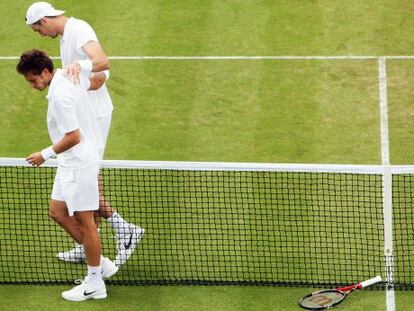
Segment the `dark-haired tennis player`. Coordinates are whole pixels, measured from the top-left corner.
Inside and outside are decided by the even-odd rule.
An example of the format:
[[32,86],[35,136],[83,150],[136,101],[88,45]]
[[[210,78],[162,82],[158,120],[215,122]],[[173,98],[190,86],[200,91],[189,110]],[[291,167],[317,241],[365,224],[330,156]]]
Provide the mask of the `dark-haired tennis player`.
[[[55,9],[52,5],[46,2],[35,2],[28,8],[26,16],[26,24],[41,35],[54,38],[61,35],[60,44],[60,52],[64,74],[69,76],[77,83],[81,72],[88,75],[92,72],[98,72],[109,69],[109,61],[101,46],[93,29],[87,22],[71,17],[64,16],[64,11]],[[106,219],[111,225],[116,233],[117,251],[115,263],[119,266],[125,263],[134,251],[144,232],[143,228],[126,222],[120,214],[112,208],[104,196],[102,181],[100,181],[100,204],[99,215]],[[105,82],[98,90],[88,92],[88,96],[94,105],[95,113],[99,123],[102,143],[99,147],[99,153],[102,160],[109,131],[113,107]],[[58,253],[57,257],[61,260],[71,262],[83,262],[85,258],[83,245],[76,244],[72,250]]]
[[53,61],[41,50],[30,50],[22,54],[16,68],[25,78],[33,88],[40,90],[48,89],[47,125],[52,145],[40,151],[29,155],[26,160],[33,166],[39,166],[49,159],[57,157],[58,165],[52,192],[50,206],[50,217],[71,234],[76,241],[84,246],[88,270],[87,275],[81,284],[68,291],[61,293],[64,299],[75,301],[106,298],[106,288],[103,278],[112,276],[118,269],[116,265],[101,255],[101,244],[94,218],[94,212],[99,209],[99,200],[98,177],[100,156],[98,151],[99,125],[94,113],[94,108],[87,94],[88,89],[100,87],[106,79],[105,73],[96,74],[89,79],[83,76],[76,85],[62,75],[62,69],[54,70]]

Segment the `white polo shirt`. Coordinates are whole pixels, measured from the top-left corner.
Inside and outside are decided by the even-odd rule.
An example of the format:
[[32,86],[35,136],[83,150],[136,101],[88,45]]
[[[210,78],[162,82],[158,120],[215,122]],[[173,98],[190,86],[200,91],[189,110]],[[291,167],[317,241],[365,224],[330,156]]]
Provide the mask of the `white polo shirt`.
[[[67,20],[64,28],[64,32],[60,40],[60,53],[63,67],[80,60],[86,60],[89,58],[82,48],[85,44],[91,41],[99,42],[95,33],[91,26],[86,22],[72,17]],[[105,83],[102,87],[95,91],[89,91],[88,95],[95,106],[96,113],[96,117],[101,118],[110,116],[113,109],[113,104]]]
[[47,124],[50,137],[53,144],[61,140],[66,133],[79,129],[81,135],[81,139],[80,143],[66,151],[58,154],[58,166],[64,169],[78,169],[87,167],[99,163],[98,147],[100,142],[100,131],[93,105],[88,96],[89,79],[81,75],[81,83],[76,85],[63,76],[61,69],[57,69],[50,84],[47,96],[48,101]]

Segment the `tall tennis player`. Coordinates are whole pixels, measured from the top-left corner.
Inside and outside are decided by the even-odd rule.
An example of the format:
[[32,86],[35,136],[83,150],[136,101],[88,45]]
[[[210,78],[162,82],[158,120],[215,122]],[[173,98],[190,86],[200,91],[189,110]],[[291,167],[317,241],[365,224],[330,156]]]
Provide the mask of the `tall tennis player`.
[[[28,8],[26,16],[26,24],[41,35],[53,38],[60,36],[60,55],[64,69],[63,74],[71,78],[74,83],[79,83],[79,78],[81,73],[89,75],[93,72],[100,72],[109,69],[109,61],[101,46],[93,29],[87,22],[71,17],[64,16],[64,11],[55,9],[52,5],[46,2],[35,2]],[[116,232],[117,254],[114,262],[119,266],[125,263],[132,254],[144,233],[144,229],[138,226],[125,221],[118,211],[113,209],[105,198],[101,177],[100,180],[100,202],[99,215],[107,220]],[[95,114],[100,128],[99,147],[99,157],[103,158],[107,139],[109,132],[113,107],[105,82],[98,90],[88,92],[88,96],[94,105]],[[83,262],[85,258],[84,246],[76,243],[74,249],[64,252],[59,252],[56,256],[61,260],[71,262]]]

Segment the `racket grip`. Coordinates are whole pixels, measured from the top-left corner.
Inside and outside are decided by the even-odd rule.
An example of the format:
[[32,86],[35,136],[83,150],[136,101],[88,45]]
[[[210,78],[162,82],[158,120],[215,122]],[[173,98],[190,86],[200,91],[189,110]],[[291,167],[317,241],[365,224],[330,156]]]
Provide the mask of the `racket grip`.
[[382,280],[381,276],[376,276],[376,277],[365,281],[360,283],[362,289],[363,288],[364,288],[372,285],[382,281]]

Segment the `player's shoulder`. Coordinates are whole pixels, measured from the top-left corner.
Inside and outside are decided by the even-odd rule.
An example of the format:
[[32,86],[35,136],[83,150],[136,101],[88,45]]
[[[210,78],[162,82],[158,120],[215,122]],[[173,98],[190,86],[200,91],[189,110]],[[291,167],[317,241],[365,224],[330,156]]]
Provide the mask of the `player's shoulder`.
[[91,25],[87,22],[81,19],[76,19],[78,18],[71,17],[70,20],[70,27],[77,30],[88,29],[92,29]]
[[55,75],[57,75],[55,80],[53,84],[52,95],[53,99],[71,99],[75,98],[81,94],[82,92],[87,90],[84,80],[86,79],[82,78],[80,84],[76,84],[67,77],[63,75],[63,70],[59,69]]
[[59,75],[55,78],[57,78],[56,85],[56,89],[63,93],[64,93],[65,89],[69,89],[67,90],[69,91],[75,87],[73,83],[63,74],[63,69],[58,69],[55,75]]

